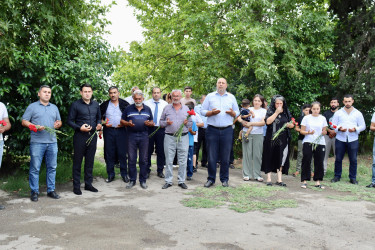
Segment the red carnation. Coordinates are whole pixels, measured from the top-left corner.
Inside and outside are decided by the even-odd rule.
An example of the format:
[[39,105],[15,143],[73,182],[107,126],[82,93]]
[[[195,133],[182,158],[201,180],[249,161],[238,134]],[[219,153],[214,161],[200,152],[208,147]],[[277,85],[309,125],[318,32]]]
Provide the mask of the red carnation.
[[38,131],[35,125],[31,124],[27,127],[29,127],[30,131],[37,132]]
[[0,123],[0,125],[5,126],[8,124],[3,120],[1,120]]
[[187,112],[190,116],[196,115],[195,111],[194,110],[194,109],[191,110]]
[[338,127],[335,125],[333,125],[333,128],[336,129]]
[[329,125],[332,125],[332,122],[329,122]]

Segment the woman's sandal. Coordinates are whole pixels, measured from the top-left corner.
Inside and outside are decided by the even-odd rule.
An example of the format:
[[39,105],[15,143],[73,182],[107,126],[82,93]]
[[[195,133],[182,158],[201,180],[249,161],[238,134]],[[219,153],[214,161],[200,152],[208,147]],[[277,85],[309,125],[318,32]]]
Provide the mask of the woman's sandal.
[[315,185],[314,187],[322,189],[325,189],[325,187],[321,185]]
[[306,189],[307,188],[307,184],[305,183],[301,185],[301,189],[302,188]]
[[272,186],[273,185],[272,182],[266,182],[267,187],[268,186]]
[[279,186],[286,187],[287,185],[285,183],[281,182],[276,182],[275,184]]

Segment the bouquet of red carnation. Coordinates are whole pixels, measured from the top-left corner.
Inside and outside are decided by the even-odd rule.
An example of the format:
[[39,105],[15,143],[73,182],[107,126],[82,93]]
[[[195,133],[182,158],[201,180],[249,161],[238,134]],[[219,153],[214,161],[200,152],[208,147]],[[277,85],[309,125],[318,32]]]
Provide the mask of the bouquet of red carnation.
[[[49,133],[54,136],[56,136],[56,139],[60,139],[58,137],[58,134],[66,136],[69,136],[61,131],[57,130],[56,129],[45,126],[44,129],[45,130]],[[31,130],[29,131],[38,132],[38,129],[42,126],[36,125],[31,124],[27,127]]]
[[[181,139],[183,128],[185,124],[183,123],[182,123],[178,130],[174,135],[176,138],[177,136],[177,141],[179,141]],[[194,110],[193,108],[192,110],[188,111],[187,110],[188,115],[186,119],[188,119],[192,116],[196,115],[195,111]]]
[[296,126],[298,126],[298,122],[295,121],[295,118],[292,117],[290,122],[285,123],[274,135],[272,139],[273,140],[275,140],[281,133],[282,132],[283,132],[288,125],[292,124]]
[[2,126],[6,126],[8,124],[3,120],[1,120],[0,123],[0,128]]
[[[315,150],[319,144],[320,141],[323,136],[323,134],[320,134],[312,143],[313,150]],[[334,129],[335,129],[338,127],[331,122],[329,122],[329,126],[327,126],[327,128]]]

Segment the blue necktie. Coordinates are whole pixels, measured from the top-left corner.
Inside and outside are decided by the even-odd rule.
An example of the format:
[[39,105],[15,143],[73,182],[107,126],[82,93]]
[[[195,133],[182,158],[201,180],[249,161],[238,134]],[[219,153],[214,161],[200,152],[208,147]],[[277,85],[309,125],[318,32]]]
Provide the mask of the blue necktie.
[[157,122],[158,110],[158,103],[160,102],[155,102],[155,109],[154,114],[153,121],[156,127]]

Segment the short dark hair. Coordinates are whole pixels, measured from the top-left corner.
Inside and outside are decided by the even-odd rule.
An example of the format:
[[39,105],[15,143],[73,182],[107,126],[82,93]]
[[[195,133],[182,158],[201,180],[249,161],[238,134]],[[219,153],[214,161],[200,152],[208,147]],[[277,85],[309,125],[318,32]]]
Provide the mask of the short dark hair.
[[343,99],[346,98],[352,98],[354,101],[354,99],[353,95],[349,94],[345,94],[343,98]]
[[190,108],[188,109],[194,109],[195,106],[193,102],[190,101],[184,104]]
[[84,83],[86,84],[82,84],[80,87],[80,90],[81,92],[84,87],[88,87],[91,88],[92,91],[92,86],[88,83]]
[[161,88],[156,86],[152,88],[152,92],[150,93],[153,93],[154,89],[159,89],[161,93]]
[[184,88],[184,91],[188,89],[191,89],[189,90],[193,91],[192,88],[193,87],[187,86]]
[[302,110],[307,109],[305,108],[310,108],[311,110],[311,104],[305,104],[302,106]]
[[162,98],[163,98],[164,101],[166,101],[167,97],[167,93],[163,94]]
[[332,96],[331,101],[336,100],[339,102],[339,99],[337,97],[333,97]]
[[108,92],[112,90],[112,89],[116,89],[118,92],[118,87],[116,86],[111,86],[110,88],[109,86]]
[[43,88],[47,88],[51,89],[52,88],[48,85],[41,85],[39,89],[39,93]]
[[243,99],[241,103],[243,105],[250,105],[250,100],[248,99]]

